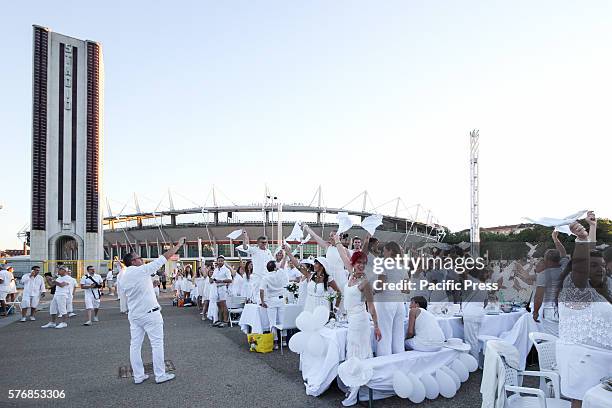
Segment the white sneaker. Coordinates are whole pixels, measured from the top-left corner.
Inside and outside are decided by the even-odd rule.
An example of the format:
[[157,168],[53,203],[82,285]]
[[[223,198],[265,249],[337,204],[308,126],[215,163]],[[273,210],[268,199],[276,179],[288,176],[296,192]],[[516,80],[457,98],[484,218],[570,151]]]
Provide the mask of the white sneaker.
[[73,317],[78,315],[72,312],[71,311],[68,315],[68,317]]
[[172,380],[175,378],[175,374],[173,374],[165,373],[165,374],[157,378],[156,379],[156,383],[159,384]]
[[86,322],[82,324],[85,326],[91,326],[92,322],[90,321],[86,321]]
[[149,380],[149,376],[147,375],[143,375],[145,376],[139,379],[134,379],[134,383],[136,384],[140,384],[147,380],[148,378]]
[[20,320],[20,322],[26,322],[26,318],[24,317],[23,316]]
[[30,316],[30,321],[34,321],[37,319],[33,316]]
[[68,326],[67,323],[61,322],[63,323],[61,323],[54,327],[57,329],[61,329],[64,328]]
[[43,328],[55,328],[57,324],[50,322],[47,324],[40,327]]
[[93,321],[95,322],[99,322],[99,318],[96,316],[94,316]]

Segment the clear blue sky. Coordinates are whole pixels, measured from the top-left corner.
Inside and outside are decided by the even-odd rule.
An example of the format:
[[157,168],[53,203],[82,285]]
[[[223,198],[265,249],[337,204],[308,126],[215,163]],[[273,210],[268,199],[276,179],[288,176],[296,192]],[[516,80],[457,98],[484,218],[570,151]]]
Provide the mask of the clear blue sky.
[[134,191],[156,203],[169,187],[201,203],[214,183],[236,202],[259,202],[266,181],[285,201],[310,201],[317,186],[323,184],[326,204],[340,206],[364,189],[371,191],[375,205],[401,195],[408,204],[419,203],[432,210],[441,223],[455,229],[469,227],[468,133],[473,127],[481,129],[481,220],[483,226],[520,222],[522,216],[563,216],[587,207],[612,216],[609,191],[600,186],[610,175],[610,96],[612,92],[612,3],[605,1],[251,1],[211,2],[107,1],[103,2],[59,1],[6,2],[0,17],[0,30],[3,40],[0,70],[0,137],[2,143],[0,233],[0,248],[20,246],[14,234],[29,221],[31,117],[31,24],[40,24],[67,35],[103,43],[106,76],[104,192],[116,212]]

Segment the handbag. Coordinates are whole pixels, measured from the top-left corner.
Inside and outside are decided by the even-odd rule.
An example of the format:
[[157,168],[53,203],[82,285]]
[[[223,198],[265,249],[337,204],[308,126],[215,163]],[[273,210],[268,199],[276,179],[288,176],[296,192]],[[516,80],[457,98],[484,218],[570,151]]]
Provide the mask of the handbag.
[[267,353],[272,352],[274,343],[273,333],[265,333],[263,334],[248,334],[247,337],[251,352]]

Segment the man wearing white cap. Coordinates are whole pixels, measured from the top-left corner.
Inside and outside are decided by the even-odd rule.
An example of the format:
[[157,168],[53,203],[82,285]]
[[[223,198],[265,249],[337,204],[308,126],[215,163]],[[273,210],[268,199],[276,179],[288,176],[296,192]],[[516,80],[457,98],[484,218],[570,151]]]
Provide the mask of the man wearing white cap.
[[22,300],[21,305],[22,312],[21,322],[25,322],[28,310],[30,308],[30,320],[32,321],[36,320],[35,317],[36,309],[39,303],[41,295],[45,293],[44,279],[39,275],[40,267],[38,266],[34,266],[29,274],[24,274],[21,279],[21,282],[23,286]]
[[246,230],[243,230],[243,242],[242,247],[238,247],[239,250],[248,254],[251,258],[253,265],[253,273],[251,277],[251,284],[255,293],[258,289],[260,284],[260,280],[268,273],[266,265],[269,261],[274,260],[271,252],[267,247],[268,241],[266,236],[261,236],[257,238],[257,245],[253,246],[249,245],[249,238]]
[[102,284],[102,277],[96,273],[94,267],[90,265],[87,268],[87,272],[81,279],[80,284],[84,292],[85,307],[87,311],[88,319],[83,325],[88,326],[92,325],[92,312],[93,314],[93,321],[98,323],[98,312],[100,305],[100,299]]
[[161,308],[156,298],[151,277],[184,245],[185,239],[183,236],[178,243],[153,262],[145,264],[141,257],[132,252],[125,255],[122,261],[126,266],[121,279],[121,287],[126,296],[129,311],[128,316],[131,337],[130,348],[130,360],[135,384],[139,384],[149,378],[145,375],[141,352],[142,343],[146,332],[150,342],[153,358],[153,367],[156,383],[162,383],[174,379],[176,375],[165,373],[165,367],[163,337],[163,319],[161,315]]
[[[51,321],[41,328],[52,328],[61,329],[67,327],[67,306],[68,296],[71,289],[70,288],[71,278],[65,274],[67,274],[67,268],[61,265],[58,269],[58,276],[52,282],[56,289],[55,290],[54,296],[50,306],[50,313]],[[55,324],[58,318],[62,321],[58,324]]]

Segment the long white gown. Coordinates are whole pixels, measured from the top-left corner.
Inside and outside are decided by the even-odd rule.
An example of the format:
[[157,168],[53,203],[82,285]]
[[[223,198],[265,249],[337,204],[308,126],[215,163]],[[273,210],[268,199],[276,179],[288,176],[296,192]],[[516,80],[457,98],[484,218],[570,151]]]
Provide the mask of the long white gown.
[[304,305],[304,311],[312,312],[318,306],[325,306],[329,311],[330,307],[330,303],[326,297],[329,293],[329,285],[334,279],[330,277],[328,281],[328,290],[325,290],[324,283],[317,283],[314,281],[315,277],[315,274],[313,274],[311,279],[307,282],[306,291],[306,297]]
[[369,314],[366,310],[365,302],[362,299],[362,293],[359,289],[359,284],[351,286],[347,283],[344,288],[344,305],[347,313],[348,321],[348,327],[346,351],[346,359],[354,357],[361,359],[371,358],[373,354],[371,343],[371,327]]

